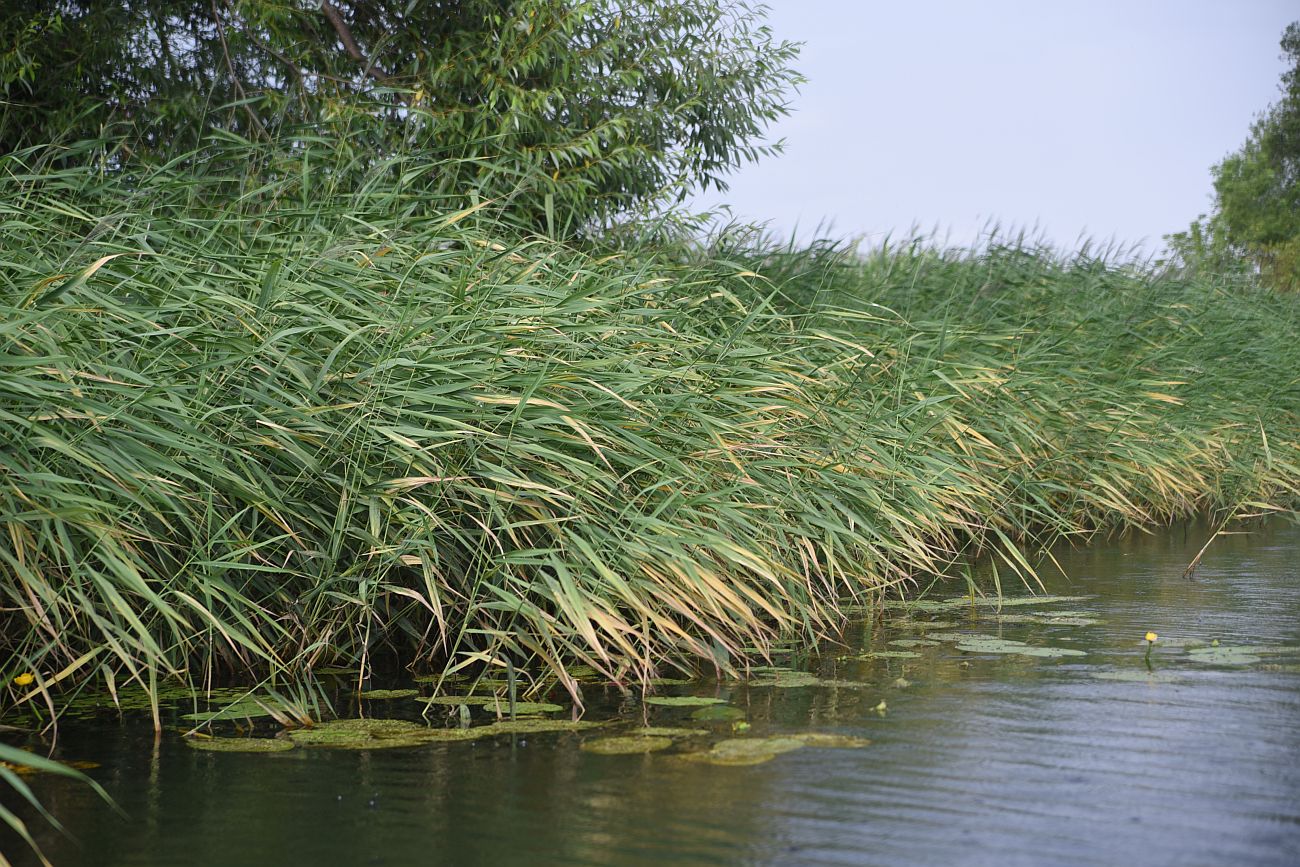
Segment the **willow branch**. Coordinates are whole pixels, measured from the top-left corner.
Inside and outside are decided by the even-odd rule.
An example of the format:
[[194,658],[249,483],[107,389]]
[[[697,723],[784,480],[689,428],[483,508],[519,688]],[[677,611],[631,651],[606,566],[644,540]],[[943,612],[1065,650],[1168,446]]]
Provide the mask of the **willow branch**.
[[353,36],[351,31],[338,9],[328,0],[321,0],[320,9],[336,32],[350,58],[364,65],[366,74],[377,81],[383,81],[385,77],[375,64],[369,62]]

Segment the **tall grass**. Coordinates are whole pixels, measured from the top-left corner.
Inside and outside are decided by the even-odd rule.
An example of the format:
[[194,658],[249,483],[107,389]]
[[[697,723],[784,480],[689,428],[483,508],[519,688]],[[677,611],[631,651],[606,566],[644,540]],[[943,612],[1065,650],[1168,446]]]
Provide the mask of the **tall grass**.
[[402,178],[438,167],[393,160],[362,177],[305,144],[272,153],[233,142],[213,147],[203,166],[104,173],[70,158],[44,168],[36,151],[0,160],[0,590],[5,608],[0,653],[38,681],[8,700],[51,702],[75,684],[305,680],[320,665],[385,660],[434,669],[510,663],[580,694],[566,668],[585,663],[620,681],[642,682],[667,667],[729,667],[778,638],[833,633],[844,600],[900,591],[982,550],[1028,581],[1034,544],[1121,524],[1150,525],[1200,511],[1292,508],[1300,498],[1297,299],[1019,246],[960,255],[919,245],[868,252],[721,243],[711,248],[585,252],[512,232],[485,204],[458,211],[405,193]]

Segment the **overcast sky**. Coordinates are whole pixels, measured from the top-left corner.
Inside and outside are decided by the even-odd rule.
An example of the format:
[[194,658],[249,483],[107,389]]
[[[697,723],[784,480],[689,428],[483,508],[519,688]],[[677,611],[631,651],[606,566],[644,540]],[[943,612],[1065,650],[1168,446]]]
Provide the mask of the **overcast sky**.
[[1182,229],[1211,203],[1210,167],[1243,142],[1253,119],[1277,98],[1282,64],[1278,42],[1287,23],[1300,18],[1300,3],[1265,0],[1145,0],[1070,2],[811,0],[770,0],[769,24],[778,37],[806,43],[798,67],[809,80],[793,98],[792,114],[771,130],[788,145],[784,155],[749,166],[732,176],[730,192],[698,197],[697,204],[729,203],[738,217],[768,222],[779,235],[811,235],[819,222],[831,222],[834,237],[902,235],[913,225],[946,233],[952,243],[969,244],[988,220],[1038,231],[1055,244],[1074,247],[1081,235],[1159,250],[1162,235]]

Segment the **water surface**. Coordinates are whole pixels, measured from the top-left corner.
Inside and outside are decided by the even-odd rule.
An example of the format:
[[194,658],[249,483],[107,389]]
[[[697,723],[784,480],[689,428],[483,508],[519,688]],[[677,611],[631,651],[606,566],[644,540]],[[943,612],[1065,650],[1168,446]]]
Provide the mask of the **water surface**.
[[[172,730],[156,742],[146,723],[69,722],[60,731],[58,757],[101,763],[92,773],[127,812],[124,820],[80,786],[49,777],[28,777],[34,790],[76,839],[41,831],[42,842],[55,865],[761,864],[1300,865],[1300,550],[1300,527],[1275,522],[1214,542],[1193,582],[1180,577],[1209,531],[1188,527],[1057,552],[1069,576],[1047,579],[1047,591],[1086,599],[1002,610],[967,605],[906,615],[896,610],[850,629],[843,645],[791,664],[840,685],[793,688],[711,683],[669,688],[671,694],[715,696],[746,712],[750,737],[807,730],[871,738],[866,749],[800,749],[753,767],[722,767],[683,761],[670,753],[605,757],[578,749],[586,734],[544,734],[366,752],[298,749],[275,755],[208,754],[190,750]],[[587,687],[593,715],[680,725],[693,709],[650,707],[595,685]],[[1082,650],[1086,655],[1055,658],[961,651],[951,633],[1011,639],[1029,646]],[[1221,648],[1263,647],[1255,662],[1200,662],[1186,647],[1218,641]],[[937,643],[906,648],[919,656],[858,658],[927,635]],[[409,701],[374,705],[376,715],[412,715]],[[1149,672],[1143,660],[1145,632],[1159,632]],[[21,865],[29,857],[7,837],[3,851]],[[714,738],[734,735],[719,723]]]

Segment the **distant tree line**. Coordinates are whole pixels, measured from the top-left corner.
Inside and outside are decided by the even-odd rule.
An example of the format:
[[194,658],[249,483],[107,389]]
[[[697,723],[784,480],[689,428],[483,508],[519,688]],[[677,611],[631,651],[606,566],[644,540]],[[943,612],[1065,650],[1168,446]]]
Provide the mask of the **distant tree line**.
[[1256,120],[1244,145],[1212,168],[1215,196],[1213,211],[1195,221],[1187,231],[1169,237],[1171,248],[1187,262],[1222,267],[1243,261],[1267,283],[1281,289],[1300,290],[1300,21],[1287,26],[1280,43],[1288,67],[1281,79],[1282,98]]

